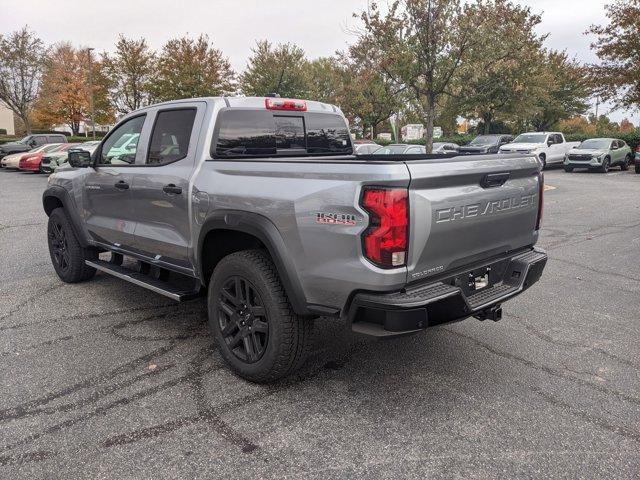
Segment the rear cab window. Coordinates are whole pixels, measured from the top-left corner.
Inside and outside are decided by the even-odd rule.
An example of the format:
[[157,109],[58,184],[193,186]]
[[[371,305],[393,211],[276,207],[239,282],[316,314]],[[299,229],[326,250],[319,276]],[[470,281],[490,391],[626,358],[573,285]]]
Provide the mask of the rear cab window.
[[244,158],[329,155],[350,155],[353,151],[350,134],[346,122],[341,115],[330,113],[267,111],[269,110],[230,108],[223,110],[219,113],[211,147],[212,158]]

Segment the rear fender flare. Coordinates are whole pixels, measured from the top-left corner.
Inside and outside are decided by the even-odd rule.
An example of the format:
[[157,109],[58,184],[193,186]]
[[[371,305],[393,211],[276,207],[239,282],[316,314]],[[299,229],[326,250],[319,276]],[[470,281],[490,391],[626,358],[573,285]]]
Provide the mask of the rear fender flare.
[[204,240],[209,232],[216,230],[234,230],[251,235],[259,239],[266,247],[274,263],[291,304],[296,313],[302,315],[313,315],[308,307],[306,297],[296,269],[283,239],[277,228],[268,218],[255,213],[228,210],[214,213],[205,220],[199,233],[196,262],[199,276],[203,284],[206,282],[203,266],[203,253]]

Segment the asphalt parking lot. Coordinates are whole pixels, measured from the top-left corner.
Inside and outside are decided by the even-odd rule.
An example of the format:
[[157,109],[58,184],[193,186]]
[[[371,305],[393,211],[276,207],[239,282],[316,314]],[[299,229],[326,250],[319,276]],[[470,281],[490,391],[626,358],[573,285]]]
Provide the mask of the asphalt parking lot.
[[355,478],[638,478],[640,469],[640,175],[613,171],[607,175],[553,170],[546,173],[547,184],[557,188],[546,191],[544,229],[540,243],[551,256],[542,280],[525,294],[505,304],[504,319],[497,323],[472,319],[399,340],[379,342],[354,337],[336,320],[318,319],[316,350],[306,369],[295,378],[273,386],[256,386],[236,378],[224,366],[207,331],[203,300],[178,305],[145,290],[101,274],[87,284],[67,285],[58,280],[50,264],[46,243],[46,219],[39,200],[47,180],[44,176],[0,171],[0,334],[1,378],[0,409],[0,478]]

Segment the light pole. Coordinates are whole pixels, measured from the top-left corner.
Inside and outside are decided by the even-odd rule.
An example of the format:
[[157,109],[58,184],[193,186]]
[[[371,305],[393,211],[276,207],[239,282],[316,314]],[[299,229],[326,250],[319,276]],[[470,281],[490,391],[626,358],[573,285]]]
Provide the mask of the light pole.
[[95,48],[87,48],[88,57],[89,65],[89,78],[90,100],[90,106],[92,129],[92,135],[94,141],[95,139],[95,118],[94,99],[93,82],[92,61],[92,57],[91,53]]

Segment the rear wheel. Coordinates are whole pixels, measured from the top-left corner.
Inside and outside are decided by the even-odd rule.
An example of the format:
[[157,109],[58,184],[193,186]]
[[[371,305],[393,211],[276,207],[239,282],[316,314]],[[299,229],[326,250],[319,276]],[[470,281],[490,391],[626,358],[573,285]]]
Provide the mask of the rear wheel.
[[86,265],[85,260],[96,259],[98,255],[97,251],[89,249],[83,248],[80,244],[72,228],[71,223],[64,209],[56,208],[49,217],[47,233],[49,250],[53,266],[60,279],[67,283],[75,283],[85,281],[93,277],[97,273],[95,269]]
[[636,163],[635,166],[635,172],[636,174],[640,174],[640,163]]
[[609,157],[605,157],[602,164],[600,168],[600,171],[603,173],[608,173],[610,167],[610,163],[611,161]]
[[294,372],[303,365],[311,349],[312,341],[313,320],[297,315],[292,309],[272,260],[260,250],[248,250],[231,254],[221,260],[214,270],[209,286],[208,295],[209,324],[222,357],[236,374],[250,381],[263,383],[278,380]]
[[623,171],[627,171],[631,162],[631,156],[629,155],[627,155],[621,165],[621,170]]

